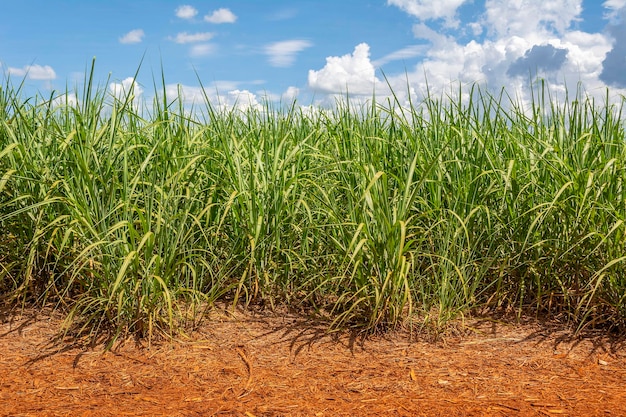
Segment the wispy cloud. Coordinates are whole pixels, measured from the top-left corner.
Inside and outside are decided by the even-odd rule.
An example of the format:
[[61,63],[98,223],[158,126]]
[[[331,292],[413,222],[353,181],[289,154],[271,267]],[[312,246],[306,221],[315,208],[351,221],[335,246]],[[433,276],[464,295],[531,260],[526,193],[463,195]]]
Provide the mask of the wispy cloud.
[[266,45],[264,49],[265,54],[268,55],[270,64],[276,67],[288,67],[293,64],[297,53],[313,45],[311,42],[304,40],[289,40],[285,41],[281,41]]
[[626,0],[607,0],[603,2],[603,7],[609,10],[609,11],[606,15],[607,18],[612,19],[616,17],[620,10],[626,8]]
[[189,33],[185,32],[181,32],[174,37],[170,39],[177,43],[182,44],[198,42],[206,42],[214,37],[214,33],[209,32]]
[[193,6],[187,5],[182,5],[177,8],[175,12],[177,17],[181,18],[182,19],[191,19],[197,15],[198,13],[197,8],[196,10]]
[[421,20],[444,19],[448,25],[453,26],[457,25],[456,17],[457,9],[464,3],[468,1],[466,0],[388,0],[386,4],[396,6],[403,10],[407,13]]
[[208,43],[204,43],[206,44],[199,44],[193,45],[190,49],[190,55],[193,57],[202,57],[210,55],[215,52],[216,47],[215,46],[215,45]]
[[389,62],[406,59],[413,58],[424,54],[428,49],[428,45],[411,45],[386,55],[379,59],[372,62],[373,65],[377,67],[381,66]]
[[269,20],[276,21],[286,20],[294,18],[298,13],[297,9],[293,8],[286,8],[277,11],[269,15],[268,18]]
[[123,44],[133,44],[142,42],[143,38],[145,35],[144,31],[141,29],[134,29],[127,33],[123,36],[119,38],[119,42]]
[[211,83],[211,84],[209,88],[212,90],[220,92],[224,92],[226,91],[238,89],[242,83],[241,81],[225,80],[216,80]]
[[204,20],[210,23],[218,24],[227,23],[233,23],[237,20],[237,16],[228,9],[226,8],[222,8],[215,10],[212,14],[204,16]]
[[32,80],[51,80],[56,79],[56,74],[54,70],[51,66],[47,65],[43,66],[39,65],[27,65],[21,68],[8,67],[8,74],[20,77],[25,77]]

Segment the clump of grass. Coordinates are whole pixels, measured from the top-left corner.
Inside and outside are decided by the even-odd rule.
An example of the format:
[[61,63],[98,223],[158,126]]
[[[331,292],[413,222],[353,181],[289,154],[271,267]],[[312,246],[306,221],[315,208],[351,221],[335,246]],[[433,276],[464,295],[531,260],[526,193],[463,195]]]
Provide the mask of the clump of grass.
[[566,317],[578,325],[623,327],[626,322],[624,266],[626,200],[624,188],[626,152],[621,104],[597,103],[580,89],[559,104],[543,83],[536,86],[529,110],[502,93],[494,96],[477,86],[449,97],[427,97],[405,109],[392,99],[383,104],[372,101],[360,108],[340,103],[334,108],[306,114],[294,103],[285,107],[226,111],[213,107],[207,98],[204,108],[185,109],[182,98],[156,91],[150,113],[139,109],[130,90],[121,100],[94,86],[89,75],[76,104],[53,97],[23,99],[19,89],[7,82],[0,89],[0,290],[7,302],[52,304],[67,312],[68,321],[92,336],[111,331],[113,339],[126,331],[151,338],[155,331],[169,333],[201,317],[201,308],[221,298],[237,303],[256,300],[313,307],[327,316],[334,327],[358,327],[369,331],[395,326],[437,310],[439,323],[476,308],[507,308]]

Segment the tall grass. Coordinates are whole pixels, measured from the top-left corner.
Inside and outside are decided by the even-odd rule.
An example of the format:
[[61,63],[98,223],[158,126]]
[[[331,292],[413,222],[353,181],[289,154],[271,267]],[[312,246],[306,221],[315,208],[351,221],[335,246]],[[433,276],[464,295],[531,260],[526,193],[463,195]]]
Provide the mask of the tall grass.
[[255,300],[314,308],[336,327],[358,327],[369,331],[431,316],[442,326],[449,318],[476,308],[505,308],[566,318],[577,325],[621,327],[626,323],[625,144],[622,104],[597,103],[580,88],[559,104],[544,84],[536,85],[530,108],[524,108],[504,91],[497,95],[476,87],[441,99],[430,96],[406,109],[392,99],[383,104],[373,101],[359,109],[342,102],[334,108],[305,114],[297,105],[226,111],[213,107],[207,98],[204,108],[185,109],[182,98],[156,91],[150,112],[138,110],[131,90],[121,101],[95,85],[89,76],[76,104],[53,97],[22,98],[21,89],[7,81],[0,89],[0,291],[7,303],[54,305],[67,313],[68,321],[89,335],[130,332],[149,337],[156,331],[169,333],[202,317],[203,309],[219,299],[248,303]]

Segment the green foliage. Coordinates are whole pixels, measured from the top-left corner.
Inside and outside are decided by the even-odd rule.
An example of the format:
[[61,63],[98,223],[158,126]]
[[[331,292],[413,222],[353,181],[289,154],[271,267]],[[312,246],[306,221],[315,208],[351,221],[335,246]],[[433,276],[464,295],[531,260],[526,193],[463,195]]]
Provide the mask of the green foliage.
[[495,96],[476,87],[439,100],[429,96],[413,107],[403,108],[394,100],[357,107],[340,103],[333,109],[306,113],[297,106],[226,111],[212,107],[207,99],[205,109],[185,109],[182,97],[168,97],[158,90],[150,112],[138,110],[132,91],[120,100],[95,87],[90,75],[76,104],[58,97],[26,99],[8,82],[0,88],[0,292],[7,302],[51,304],[67,312],[68,321],[90,335],[130,332],[149,337],[156,331],[168,333],[201,317],[202,308],[223,297],[234,303],[258,299],[291,305],[305,304],[328,316],[334,327],[354,326],[369,330],[396,325],[435,313],[439,323],[474,308],[507,308],[566,316],[579,325],[623,326],[626,322],[626,282],[624,277],[626,148],[621,107],[606,103],[599,106],[580,89],[559,105],[544,84],[536,85],[529,110],[507,98],[505,90]]

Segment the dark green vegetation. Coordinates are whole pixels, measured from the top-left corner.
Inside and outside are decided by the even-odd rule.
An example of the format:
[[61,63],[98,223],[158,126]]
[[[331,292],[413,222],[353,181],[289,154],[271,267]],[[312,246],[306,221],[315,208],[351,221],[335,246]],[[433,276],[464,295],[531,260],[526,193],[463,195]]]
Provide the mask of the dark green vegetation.
[[475,87],[468,93],[451,98],[427,97],[412,108],[402,109],[391,101],[354,109],[346,104],[305,114],[297,105],[246,111],[220,111],[208,104],[189,118],[179,98],[158,93],[151,111],[137,111],[130,100],[116,100],[87,80],[77,105],[23,97],[8,81],[0,89],[0,292],[5,302],[55,306],[92,336],[110,330],[149,336],[156,330],[170,331],[200,317],[204,307],[221,298],[236,302],[260,300],[276,304],[311,307],[324,314],[335,327],[358,326],[369,330],[414,321],[433,320],[438,324],[474,308],[506,308],[564,317],[578,325],[620,327],[626,324],[626,147],[621,106],[598,105],[580,91],[559,105],[542,85],[536,88],[530,109],[523,110],[504,93],[494,96]]

